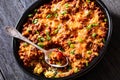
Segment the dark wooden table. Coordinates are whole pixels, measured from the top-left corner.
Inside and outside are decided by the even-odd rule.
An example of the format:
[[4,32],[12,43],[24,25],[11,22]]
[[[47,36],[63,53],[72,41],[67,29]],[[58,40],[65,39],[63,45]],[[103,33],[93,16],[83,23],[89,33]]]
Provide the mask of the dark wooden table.
[[[3,29],[5,25],[15,26],[19,18],[25,10],[34,0],[0,0],[0,80],[36,80],[36,79],[30,76],[22,71],[17,64],[13,55],[12,44],[11,45],[12,39],[12,38],[8,36],[4,33]],[[97,66],[88,73],[83,76],[84,77],[78,78],[76,79],[79,80],[120,80],[120,0],[101,0],[105,3],[109,10],[112,16],[113,20],[113,31],[112,38],[108,47],[106,53],[104,57]]]

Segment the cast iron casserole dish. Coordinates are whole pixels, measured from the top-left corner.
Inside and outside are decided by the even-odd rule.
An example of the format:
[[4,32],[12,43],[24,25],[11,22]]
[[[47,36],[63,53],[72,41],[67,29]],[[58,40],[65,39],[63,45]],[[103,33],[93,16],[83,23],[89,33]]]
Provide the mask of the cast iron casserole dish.
[[[67,79],[79,77],[91,70],[101,59],[105,53],[105,51],[109,42],[111,36],[112,28],[112,23],[110,15],[107,8],[106,7],[100,0],[96,0],[96,4],[103,10],[107,18],[108,22],[108,30],[106,38],[106,41],[104,46],[99,53],[99,56],[94,58],[90,64],[89,65],[89,66],[79,72],[76,73],[70,76],[65,77],[61,78],[57,78],[53,80],[65,80]],[[46,3],[50,0],[40,0],[36,1],[27,9],[18,22],[16,26],[17,30],[21,32],[22,28],[23,25],[28,17],[27,17],[30,12],[31,12],[36,8],[37,8],[45,3]],[[19,57],[18,53],[19,47],[19,40],[15,38],[13,38],[13,45],[14,55],[20,67],[26,72],[30,75],[31,75],[38,79],[45,79],[52,80],[45,77],[44,76],[42,73],[40,76],[38,76],[34,74],[30,71],[24,67],[23,63]]]

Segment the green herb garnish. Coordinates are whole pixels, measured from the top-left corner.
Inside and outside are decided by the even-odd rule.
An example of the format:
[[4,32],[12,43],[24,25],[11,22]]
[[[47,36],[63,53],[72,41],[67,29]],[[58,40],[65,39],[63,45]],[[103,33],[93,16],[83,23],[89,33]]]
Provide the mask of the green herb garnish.
[[61,25],[60,24],[57,28],[57,29],[61,29]]
[[44,44],[43,43],[39,43],[37,44],[38,46],[43,48],[44,46]]
[[24,48],[25,47],[28,46],[28,43],[24,42],[26,43],[23,43]]
[[95,32],[94,34],[93,32],[92,37],[95,38],[97,34]]
[[105,43],[105,38],[103,38],[103,43]]
[[70,45],[72,42],[70,40],[67,42],[69,46],[70,46]]
[[89,0],[85,0],[89,3],[92,1]]
[[88,53],[86,54],[92,54],[92,51],[90,50],[86,52]]
[[55,34],[58,33],[59,29],[61,29],[61,25],[60,24],[54,32]]
[[38,30],[34,31],[37,33],[35,34],[39,34],[39,31]]
[[47,36],[47,37],[48,42],[51,38],[50,36]]
[[86,67],[89,65],[87,60],[86,63]]
[[53,14],[55,15],[53,16],[58,17],[58,14],[56,13]]
[[31,31],[28,27],[27,30],[27,32],[30,32]]
[[89,24],[87,27],[87,29],[91,29],[93,27],[98,26],[98,23],[93,23],[95,24]]
[[46,27],[48,27],[48,24],[45,24]]
[[81,38],[78,39],[79,42],[83,42],[83,39]]
[[68,66],[68,70],[72,69],[72,67],[70,66]]
[[47,33],[46,31],[46,39],[49,41],[51,38],[48,31]]
[[74,54],[75,52],[75,50],[71,50],[70,53],[70,54]]
[[45,38],[43,37],[41,37],[41,41],[44,42],[45,40]]
[[91,25],[94,27],[99,25],[97,24],[99,23],[95,23]]
[[38,37],[38,41],[43,42],[45,41],[45,38],[43,37]]
[[52,16],[52,14],[49,14],[45,17],[47,18],[51,18]]
[[87,14],[87,16],[89,16],[91,12],[91,10],[89,10]]
[[64,49],[61,47],[58,48],[58,49],[63,52],[64,52]]
[[49,33],[50,32],[46,31],[46,35],[49,35]]
[[66,8],[69,8],[69,4],[67,2],[65,5]]
[[59,30],[57,29],[53,32],[56,34],[57,34]]
[[29,14],[28,17],[32,17],[33,15],[34,14]]
[[38,19],[35,19],[32,21],[35,25],[38,21]]
[[77,73],[78,72],[78,68],[77,67],[74,69],[74,73]]
[[36,14],[37,10],[37,9],[35,9],[34,11]]
[[63,15],[67,14],[67,11],[62,11],[61,14]]
[[70,48],[75,48],[74,44],[70,44]]
[[57,8],[55,8],[54,11],[55,12],[59,9]]
[[92,27],[92,25],[90,23],[87,27],[87,29],[91,29]]
[[107,22],[107,18],[105,18],[104,21]]

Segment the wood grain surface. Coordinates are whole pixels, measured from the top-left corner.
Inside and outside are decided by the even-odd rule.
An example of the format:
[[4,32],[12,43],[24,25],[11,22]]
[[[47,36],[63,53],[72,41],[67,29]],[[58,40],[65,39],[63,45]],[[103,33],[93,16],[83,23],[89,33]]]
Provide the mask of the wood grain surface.
[[[17,22],[20,17],[30,4],[36,0],[0,0],[0,80],[36,80],[36,79],[23,72],[17,64],[13,55],[12,44],[12,38],[8,36],[5,34],[3,29],[5,25],[15,26]],[[113,21],[113,32],[111,40],[106,52],[105,56],[104,57],[97,66],[88,73],[86,74],[82,77],[77,78],[76,80],[120,80],[120,46],[120,0],[102,0],[105,4],[109,10],[111,14]]]

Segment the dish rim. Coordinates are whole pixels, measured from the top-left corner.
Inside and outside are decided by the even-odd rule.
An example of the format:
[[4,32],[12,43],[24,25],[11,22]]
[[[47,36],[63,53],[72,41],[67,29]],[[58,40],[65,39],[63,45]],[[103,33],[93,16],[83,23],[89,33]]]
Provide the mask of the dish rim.
[[[42,74],[39,76],[38,76],[31,72],[25,69],[24,65],[23,65],[21,60],[20,59],[17,50],[18,52],[19,47],[17,43],[18,43],[18,39],[14,38],[12,38],[12,44],[13,52],[15,59],[17,63],[24,72],[36,78],[36,79],[40,79],[55,80],[61,80],[72,79],[70,78],[74,79],[74,78],[83,76],[85,74],[95,67],[98,63],[102,59],[104,55],[110,40],[112,32],[112,26],[113,28],[112,24],[112,20],[111,15],[109,12],[109,11],[105,5],[101,0],[96,0],[96,1],[98,5],[104,12],[107,18],[108,22],[108,30],[105,43],[104,42],[104,46],[100,51],[100,52],[99,56],[96,57],[91,61],[89,66],[84,68],[83,70],[73,74],[72,75],[60,78],[47,78]],[[35,9],[37,8],[35,7],[39,7],[45,3],[46,3],[47,0],[36,0],[38,1],[34,1],[24,12],[18,21],[15,27],[16,29],[20,31],[20,29],[21,29],[23,28],[19,25],[22,25],[24,23],[24,19],[26,19],[28,14]]]

